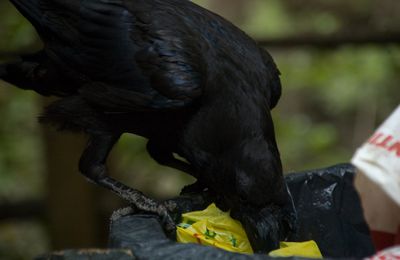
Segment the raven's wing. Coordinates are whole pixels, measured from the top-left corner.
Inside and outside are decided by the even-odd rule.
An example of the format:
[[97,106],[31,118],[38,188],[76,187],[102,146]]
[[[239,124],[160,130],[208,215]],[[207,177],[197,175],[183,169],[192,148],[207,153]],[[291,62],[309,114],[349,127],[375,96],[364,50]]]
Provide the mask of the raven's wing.
[[[57,62],[65,72],[83,83],[79,91],[91,103],[106,110],[122,112],[140,109],[160,109],[181,107],[189,104],[201,94],[203,62],[201,52],[194,36],[190,34],[191,30],[182,23],[181,18],[170,12],[161,9],[166,7],[153,6],[156,1],[135,0],[131,1],[112,0],[12,0],[29,20],[34,24],[45,44],[45,48],[49,56]],[[173,8],[173,1],[165,1],[169,8]],[[181,4],[192,4],[188,1],[180,1]]]
[[[86,1],[81,9],[81,14],[85,19],[84,27],[82,27],[82,37],[89,38],[89,43],[93,43],[92,51],[99,52],[95,55],[89,53],[87,59],[101,58],[97,63],[102,65],[95,68],[96,74],[100,71],[107,77],[96,79],[97,83],[84,86],[80,91],[88,100],[106,108],[118,111],[128,111],[132,110],[176,108],[191,104],[202,92],[202,84],[201,75],[204,70],[203,59],[198,39],[181,19],[182,18],[168,11],[168,7],[173,9],[174,5],[168,5],[168,1],[164,1],[164,6],[153,6],[147,1],[127,1],[128,6],[122,5],[113,5],[102,3],[98,1]],[[108,64],[115,64],[110,71],[105,71],[102,63],[104,56],[104,48],[101,44],[101,39],[105,37],[111,37],[110,44],[120,44],[113,48],[111,53],[107,54]],[[108,32],[104,30],[104,25],[98,25],[113,19],[112,25],[118,27]],[[107,10],[107,15],[104,15],[103,10]],[[113,13],[109,13],[113,9],[117,10]]]
[[276,106],[281,96],[282,92],[282,90],[280,78],[280,72],[277,67],[271,56],[268,52],[263,49],[260,49],[261,55],[263,59],[263,61],[266,67],[266,69],[264,72],[269,79],[269,85],[266,87],[270,90],[269,93],[270,93],[269,98],[269,108],[272,109]]

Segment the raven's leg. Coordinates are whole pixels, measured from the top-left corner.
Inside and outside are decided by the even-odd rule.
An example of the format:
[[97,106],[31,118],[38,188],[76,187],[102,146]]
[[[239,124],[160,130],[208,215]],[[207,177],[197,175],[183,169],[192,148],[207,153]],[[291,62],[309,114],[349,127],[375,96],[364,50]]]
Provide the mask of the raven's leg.
[[162,165],[170,167],[184,172],[189,174],[198,180],[194,183],[186,186],[181,190],[181,194],[202,192],[206,187],[200,180],[198,175],[190,164],[175,158],[172,151],[166,147],[160,144],[153,140],[149,140],[147,144],[147,150],[150,156],[157,162]]
[[168,212],[166,206],[155,201],[147,197],[139,191],[125,185],[107,175],[107,170],[105,164],[106,159],[112,148],[119,138],[119,135],[103,134],[95,134],[97,135],[92,135],[86,148],[80,160],[79,167],[80,171],[90,180],[101,186],[102,186],[112,191],[124,199],[132,203],[137,209],[156,214],[160,216],[165,228],[167,232],[173,232],[175,229],[175,224]]
[[151,139],[150,139],[147,144],[147,150],[150,156],[158,163],[162,165],[170,167],[184,172],[189,174],[194,177],[197,178],[196,174],[193,168],[190,164],[175,158],[172,151],[166,147],[162,145]]

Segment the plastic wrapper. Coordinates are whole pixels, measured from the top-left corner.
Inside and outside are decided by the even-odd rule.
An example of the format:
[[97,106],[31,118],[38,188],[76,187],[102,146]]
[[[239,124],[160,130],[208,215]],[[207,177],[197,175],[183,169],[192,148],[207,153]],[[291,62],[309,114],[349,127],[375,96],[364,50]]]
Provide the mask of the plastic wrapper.
[[379,252],[375,255],[366,259],[367,260],[396,260],[400,259],[400,245],[396,245],[398,246],[391,247],[386,249]]
[[269,256],[276,257],[287,257],[294,256],[308,258],[314,258],[319,259],[323,258],[318,246],[315,241],[311,240],[312,241],[298,242],[280,242],[280,249],[274,250],[269,253]]
[[400,105],[397,108],[376,131],[369,140],[360,147],[353,158],[352,163],[366,176],[375,183],[400,207]]
[[186,213],[182,215],[182,221],[177,228],[177,241],[183,243],[196,243],[221,248],[228,251],[240,253],[253,253],[250,243],[244,230],[240,222],[231,218],[228,212],[224,212],[217,208],[215,204],[213,203],[204,210]]

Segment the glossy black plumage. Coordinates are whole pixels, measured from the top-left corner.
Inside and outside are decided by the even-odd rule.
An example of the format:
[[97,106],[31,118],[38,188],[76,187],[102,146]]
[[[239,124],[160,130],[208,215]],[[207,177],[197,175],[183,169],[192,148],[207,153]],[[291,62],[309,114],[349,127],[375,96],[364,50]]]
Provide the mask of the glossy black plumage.
[[[167,224],[171,221],[164,206],[147,198],[140,193],[108,177],[105,167],[105,161],[112,147],[121,134],[128,132],[149,138],[148,149],[151,156],[160,163],[185,171],[198,179],[198,186],[210,189],[215,195],[219,206],[224,209],[231,209],[232,215],[242,221],[256,251],[267,251],[277,246],[278,240],[286,235],[285,223],[290,224],[286,212],[280,209],[288,203],[288,196],[282,175],[282,169],[270,111],[276,105],[281,93],[279,73],[270,55],[240,30],[222,18],[188,1],[180,0],[10,0],[35,27],[44,43],[44,50],[12,64],[3,65],[1,78],[21,88],[32,89],[43,95],[54,95],[62,97],[47,108],[41,120],[54,124],[64,129],[83,130],[91,136],[91,140],[80,162],[80,169],[84,175],[101,185],[112,190],[141,209],[159,213]],[[271,213],[271,223],[258,223],[261,212]],[[187,159],[188,163],[175,159],[173,152]]]

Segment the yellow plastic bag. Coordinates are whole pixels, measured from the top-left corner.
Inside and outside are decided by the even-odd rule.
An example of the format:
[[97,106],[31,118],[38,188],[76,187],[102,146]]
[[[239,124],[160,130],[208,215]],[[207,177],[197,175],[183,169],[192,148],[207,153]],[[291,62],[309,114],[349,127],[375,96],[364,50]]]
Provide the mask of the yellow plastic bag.
[[[250,243],[244,230],[240,222],[231,218],[228,212],[224,212],[217,208],[215,204],[213,203],[206,208],[205,210],[201,211],[190,212],[182,215],[182,223],[179,224],[177,228],[177,241],[183,243],[196,243],[204,245],[212,246],[227,250],[232,252],[252,254],[253,252]],[[318,247],[314,241],[295,243],[293,242],[281,242],[280,245],[281,248],[270,252],[269,256],[298,256],[314,258],[323,258],[318,248]]]
[[252,249],[249,242],[246,234],[240,222],[231,218],[228,212],[224,212],[218,209],[214,203],[209,205],[207,209],[200,211],[190,212],[182,215],[183,219],[181,224],[178,225],[177,230],[177,241],[184,243],[197,243],[199,244],[213,246],[224,249],[228,251],[242,253],[253,253]]
[[276,257],[288,257],[293,256],[311,258],[323,258],[321,253],[315,241],[311,240],[310,241],[302,242],[280,242],[280,249],[274,250],[270,252],[269,251],[269,256]]

